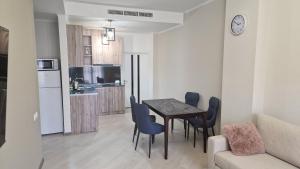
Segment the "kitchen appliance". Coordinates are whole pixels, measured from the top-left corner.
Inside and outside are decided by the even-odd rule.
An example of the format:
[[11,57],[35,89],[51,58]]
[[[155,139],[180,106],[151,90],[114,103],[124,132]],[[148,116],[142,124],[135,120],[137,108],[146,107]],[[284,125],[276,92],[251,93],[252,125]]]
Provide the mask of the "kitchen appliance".
[[40,104],[40,108],[41,130],[41,134],[43,135],[63,132],[63,120],[62,101],[61,84],[60,71],[58,70],[48,70],[48,68],[44,69],[42,69],[38,71],[39,88]]
[[52,70],[58,70],[58,59],[37,59],[36,62],[37,66],[37,70],[43,71]]
[[94,66],[93,74],[95,74],[92,76],[96,77],[97,84],[98,83],[115,83],[117,81],[121,81],[121,73],[120,66]]

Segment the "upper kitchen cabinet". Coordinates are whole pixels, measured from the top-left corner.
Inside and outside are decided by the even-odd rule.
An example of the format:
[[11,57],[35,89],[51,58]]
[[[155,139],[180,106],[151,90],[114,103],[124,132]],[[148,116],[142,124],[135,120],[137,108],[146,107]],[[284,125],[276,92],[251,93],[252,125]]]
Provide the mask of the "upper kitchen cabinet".
[[116,37],[116,39],[115,41],[111,41],[110,40],[109,45],[103,45],[101,41],[101,30],[92,30],[91,34],[92,36],[92,60],[93,64],[110,64],[119,65],[122,63],[123,47],[123,41],[121,37]]
[[74,25],[67,25],[67,38],[68,50],[68,54],[69,66],[72,67],[80,67],[84,66],[84,62],[83,47],[83,28],[82,26]]
[[67,37],[68,49],[69,67],[81,67],[85,65],[100,64],[107,64],[120,65],[122,64],[123,46],[123,39],[117,36],[115,41],[110,41],[109,45],[103,45],[101,37],[102,31],[98,29],[88,29],[81,26],[75,25],[67,25]]

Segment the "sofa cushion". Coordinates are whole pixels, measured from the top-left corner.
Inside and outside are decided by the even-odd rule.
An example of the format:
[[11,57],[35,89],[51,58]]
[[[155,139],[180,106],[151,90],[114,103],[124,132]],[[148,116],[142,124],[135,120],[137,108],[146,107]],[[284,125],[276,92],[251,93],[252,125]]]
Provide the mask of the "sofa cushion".
[[300,167],[300,127],[295,125],[290,124],[267,115],[262,114],[258,114],[257,117],[257,128],[259,131],[262,137],[265,144],[266,152],[274,156],[290,163],[298,167]]
[[298,169],[298,168],[277,158],[272,156],[268,154],[259,154],[248,156],[237,156],[233,155],[230,151],[223,151],[225,152],[220,152],[215,155],[215,159],[216,165],[223,169]]
[[247,155],[260,154],[265,153],[265,149],[263,141],[254,124],[250,122],[251,123],[235,124],[229,124],[224,126],[223,129],[224,134],[228,141],[233,154],[238,155]]

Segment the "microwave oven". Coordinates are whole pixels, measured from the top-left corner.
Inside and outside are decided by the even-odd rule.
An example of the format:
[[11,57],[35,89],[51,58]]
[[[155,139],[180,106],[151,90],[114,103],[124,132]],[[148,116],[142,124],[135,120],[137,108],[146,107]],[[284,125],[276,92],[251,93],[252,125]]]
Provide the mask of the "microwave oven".
[[58,59],[37,59],[36,63],[37,65],[37,70],[58,70]]

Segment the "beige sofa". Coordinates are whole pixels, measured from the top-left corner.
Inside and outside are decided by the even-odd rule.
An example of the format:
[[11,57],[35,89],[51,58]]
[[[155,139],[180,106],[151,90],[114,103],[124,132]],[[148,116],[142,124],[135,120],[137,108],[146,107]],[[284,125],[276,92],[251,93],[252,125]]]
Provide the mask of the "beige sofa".
[[209,169],[300,169],[300,127],[295,125],[290,124],[266,115],[258,114],[256,117],[256,125],[258,130],[262,137],[265,144],[266,152],[265,154],[260,154],[248,156],[236,156],[232,154],[229,150],[228,142],[224,136],[220,136],[210,137],[208,140],[208,165]]

